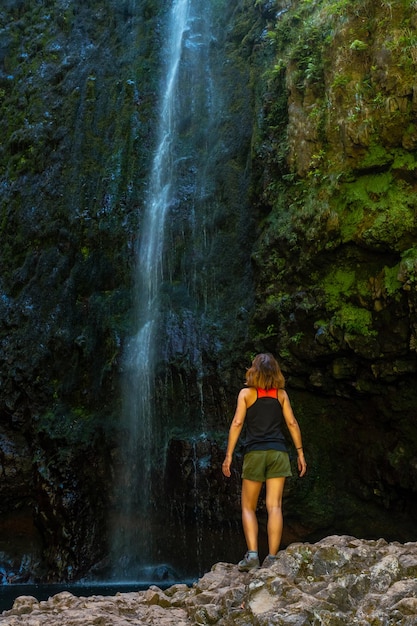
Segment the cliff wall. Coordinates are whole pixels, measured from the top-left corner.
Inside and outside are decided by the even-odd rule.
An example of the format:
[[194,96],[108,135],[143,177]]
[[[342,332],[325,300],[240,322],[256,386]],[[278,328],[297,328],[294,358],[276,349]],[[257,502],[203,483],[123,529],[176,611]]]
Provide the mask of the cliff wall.
[[[303,431],[309,468],[305,481],[288,480],[286,496],[286,541],[337,532],[402,540],[414,538],[416,471],[416,266],[416,103],[417,21],[414,2],[242,0],[234,5],[218,2],[216,50],[224,49],[222,117],[219,143],[213,142],[212,165],[219,158],[212,212],[200,239],[207,247],[197,266],[211,307],[198,372],[191,360],[193,327],[175,326],[157,378],[161,419],[175,415],[163,465],[153,468],[160,482],[175,498],[161,511],[162,523],[171,515],[192,530],[201,546],[203,529],[217,534],[225,519],[232,535],[239,529],[239,455],[231,483],[223,482],[220,465],[235,399],[253,353],[270,349],[282,361],[292,402]],[[0,368],[0,548],[8,570],[50,579],[79,578],[106,555],[111,491],[118,455],[124,346],[132,330],[134,260],[154,133],[162,26],[167,7],[153,2],[85,2],[7,0],[0,9],[0,183],[1,187]],[[176,267],[191,253],[179,232],[174,245]],[[183,293],[174,280],[168,293],[179,301]],[[195,431],[203,405],[206,432]],[[220,559],[210,550],[211,563]]]

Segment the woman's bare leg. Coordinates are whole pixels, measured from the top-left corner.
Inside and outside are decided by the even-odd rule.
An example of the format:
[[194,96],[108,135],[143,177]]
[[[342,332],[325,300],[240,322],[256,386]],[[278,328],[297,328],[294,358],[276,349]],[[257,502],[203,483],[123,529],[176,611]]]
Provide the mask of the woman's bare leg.
[[242,483],[241,505],[242,511],[242,520],[243,528],[248,550],[258,552],[258,524],[256,516],[256,509],[260,492],[262,487],[262,482],[248,480],[243,478]]
[[283,528],[282,502],[282,498],[285,481],[285,477],[279,477],[277,478],[271,478],[266,480],[266,506],[268,514],[268,522],[267,526],[269,553],[271,555],[276,555],[279,549],[281,541]]

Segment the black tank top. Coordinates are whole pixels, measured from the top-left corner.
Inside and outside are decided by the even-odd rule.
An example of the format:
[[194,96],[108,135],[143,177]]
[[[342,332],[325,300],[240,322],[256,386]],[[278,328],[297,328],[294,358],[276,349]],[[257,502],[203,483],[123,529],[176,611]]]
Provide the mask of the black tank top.
[[282,427],[284,419],[281,405],[277,397],[277,389],[265,391],[257,388],[257,400],[247,409],[245,421],[246,429],[246,434],[244,452],[246,453],[255,450],[271,450],[287,451],[286,441],[282,431]]

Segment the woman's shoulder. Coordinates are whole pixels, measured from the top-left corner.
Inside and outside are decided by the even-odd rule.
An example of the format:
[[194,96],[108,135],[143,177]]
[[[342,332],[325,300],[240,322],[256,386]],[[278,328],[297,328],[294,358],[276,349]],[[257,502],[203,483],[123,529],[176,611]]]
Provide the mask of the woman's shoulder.
[[278,400],[279,400],[281,404],[286,400],[288,399],[288,396],[286,391],[284,390],[286,389],[279,388],[277,392]]
[[257,389],[254,387],[246,387],[242,388],[239,394],[240,397],[244,398],[247,404],[250,403],[250,404],[254,402],[257,398]]
[[255,393],[256,395],[257,391],[256,387],[246,386],[240,390],[240,394],[245,395],[250,395],[254,393]]

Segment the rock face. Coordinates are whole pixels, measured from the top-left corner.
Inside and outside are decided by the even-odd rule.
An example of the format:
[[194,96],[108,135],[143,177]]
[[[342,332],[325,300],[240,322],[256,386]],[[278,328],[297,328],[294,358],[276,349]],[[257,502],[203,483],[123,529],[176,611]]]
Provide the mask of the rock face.
[[[165,458],[155,460],[156,481],[176,496],[161,512],[162,522],[173,516],[196,527],[199,541],[202,529],[239,525],[239,460],[232,483],[224,483],[219,468],[234,402],[253,353],[268,350],[278,355],[287,376],[289,393],[304,434],[309,471],[304,481],[288,480],[285,503],[286,525],[293,540],[335,532],[405,541],[415,537],[417,466],[416,445],[417,367],[417,158],[417,22],[414,2],[362,0],[242,0],[237,3],[221,0],[211,3],[219,13],[211,53],[220,73],[219,124],[210,141],[209,169],[213,172],[212,193],[195,249],[185,236],[183,211],[173,217],[178,229],[171,241],[173,280],[166,280],[166,299],[176,308],[156,384],[160,421],[170,429]],[[0,567],[19,579],[75,580],[105,558],[108,545],[108,512],[114,504],[111,492],[118,456],[123,350],[132,331],[134,261],[153,143],[164,19],[168,4],[150,0],[3,1],[0,8],[0,532]],[[194,266],[206,335],[200,344],[183,302],[195,300],[182,280],[183,268]],[[198,127],[184,119],[183,134],[198,135]],[[185,201],[194,175],[191,167],[180,201]],[[160,492],[152,498],[162,510]]]
[[[7,0],[0,8],[0,275],[0,564],[10,572],[56,580],[80,577],[105,556],[109,543],[109,510],[116,509],[114,477],[124,457],[118,450],[120,440],[126,437],[120,420],[126,344],[137,331],[133,320],[135,260],[154,146],[168,4],[154,0],[93,2],[56,0],[35,5],[19,0]],[[251,224],[240,211],[249,210],[247,157],[251,135],[251,110],[248,86],[249,68],[240,58],[240,40],[229,37],[234,6],[221,0],[210,43],[211,66],[216,68],[216,115],[196,104],[198,120],[187,114],[180,124],[183,139],[198,137],[197,151],[211,177],[204,191],[205,212],[197,211],[192,196],[196,183],[195,158],[178,158],[184,182],[170,207],[173,230],[167,238],[166,273],[164,300],[169,329],[162,336],[156,387],[158,427],[185,432],[184,438],[201,434],[204,404],[206,429],[215,430],[229,410],[227,384],[241,374],[231,374],[245,338],[252,293],[250,283]],[[16,554],[13,527],[26,515],[26,549]],[[210,117],[210,142],[199,135],[203,116]],[[21,566],[34,553],[40,558],[29,568]],[[206,89],[206,72],[201,71],[202,89]],[[157,458],[155,474],[165,461]],[[201,43],[187,42],[188,51]]]
[[239,573],[236,565],[218,563],[190,588],[185,585],[174,585],[164,591],[154,585],[146,591],[118,595],[114,597],[93,596],[89,598],[76,597],[65,591],[41,603],[29,596],[18,597],[11,610],[4,612],[0,622],[6,626],[56,626],[75,626],[83,624],[105,624],[109,626],[125,626],[138,624],[175,626],[217,624],[221,626],[243,625],[270,626],[313,626],[321,623],[330,626],[349,626],[353,624],[379,626],[391,624],[410,626],[417,624],[417,543],[389,544],[383,540],[365,541],[347,536],[330,536],[315,544],[294,544],[282,551],[273,566],[262,568],[250,573]]
[[293,403],[305,434],[310,470],[306,490],[297,494],[299,510],[312,525],[349,529],[351,534],[390,537],[400,528],[401,537],[414,538],[411,521],[415,505],[416,466],[415,443],[417,439],[415,409],[417,405],[416,302],[416,215],[417,211],[415,141],[416,105],[416,13],[411,4],[365,1],[357,2],[262,2],[256,3],[269,24],[254,49],[255,68],[266,67],[256,104],[258,125],[254,137],[254,202],[263,218],[253,255],[257,296],[253,319],[255,348],[276,353],[283,363]]

